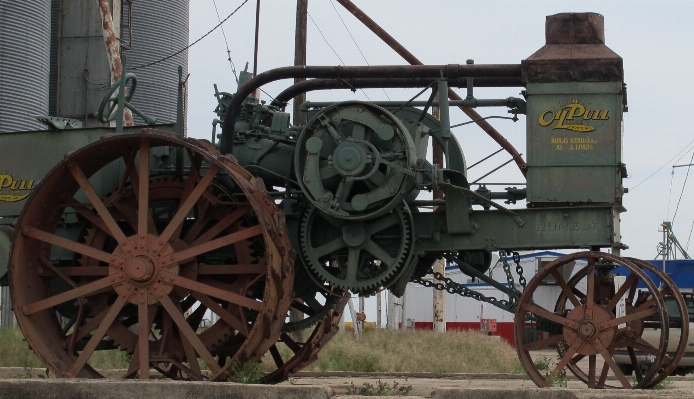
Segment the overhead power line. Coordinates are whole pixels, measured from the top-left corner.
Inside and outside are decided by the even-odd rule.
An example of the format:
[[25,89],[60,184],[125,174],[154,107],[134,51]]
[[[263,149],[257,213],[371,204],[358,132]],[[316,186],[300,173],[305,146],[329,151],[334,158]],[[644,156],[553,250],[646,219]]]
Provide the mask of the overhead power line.
[[208,36],[218,28],[246,4],[250,0],[246,0],[241,4],[236,9],[217,25],[209,31],[204,35],[195,41],[184,48],[178,51],[159,60],[142,65],[131,68],[128,69],[131,71],[141,69],[158,64],[174,57],[178,55],[187,50]]

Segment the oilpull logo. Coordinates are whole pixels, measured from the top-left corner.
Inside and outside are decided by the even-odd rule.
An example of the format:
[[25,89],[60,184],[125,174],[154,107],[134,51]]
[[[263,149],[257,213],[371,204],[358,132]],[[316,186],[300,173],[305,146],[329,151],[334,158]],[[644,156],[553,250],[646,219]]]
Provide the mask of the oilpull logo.
[[609,109],[602,109],[592,110],[587,108],[588,104],[578,100],[568,100],[558,104],[558,110],[545,110],[539,117],[538,121],[541,127],[546,127],[556,122],[551,129],[564,129],[584,133],[590,132],[596,129],[587,122],[594,120],[609,120]]
[[0,171],[0,202],[15,202],[23,200],[29,196],[34,187],[34,180],[21,180],[15,179],[8,171]]

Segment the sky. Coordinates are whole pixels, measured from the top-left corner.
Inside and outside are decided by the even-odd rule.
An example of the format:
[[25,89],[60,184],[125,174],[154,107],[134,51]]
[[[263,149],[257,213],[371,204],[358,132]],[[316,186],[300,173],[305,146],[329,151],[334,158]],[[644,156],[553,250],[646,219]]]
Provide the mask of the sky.
[[[352,0],[358,6],[425,64],[464,64],[467,59],[474,59],[476,64],[517,64],[543,46],[545,16],[563,12],[596,12],[604,15],[606,45],[623,57],[630,111],[624,114],[623,158],[629,174],[623,185],[631,191],[623,197],[627,212],[621,215],[622,239],[630,248],[621,255],[647,259],[655,259],[662,236],[658,229],[663,220],[672,220],[675,233],[684,246],[688,246],[694,225],[694,170],[690,180],[687,166],[673,169],[672,165],[686,165],[694,162],[694,138],[688,120],[693,74],[689,72],[694,60],[694,2],[634,1],[567,2],[563,1],[418,1]],[[236,84],[227,53],[239,71],[248,63],[252,71],[255,12],[255,0],[250,0],[220,28],[189,50],[188,136],[209,139],[216,101],[213,95],[213,83],[222,91],[235,92]],[[401,58],[334,0],[309,0],[307,65],[406,65]],[[261,0],[258,72],[294,64],[295,1]],[[190,42],[202,36],[241,4],[244,0],[190,0]],[[498,150],[498,145],[474,124],[453,129],[469,165]],[[394,89],[370,89],[353,93],[347,90],[308,93],[309,101],[382,100],[407,100],[418,90]],[[522,153],[526,153],[525,116],[518,121],[492,120],[491,124]],[[524,182],[523,176],[512,162],[485,180],[489,182]],[[471,182],[509,159],[504,151],[468,172]],[[476,98],[503,98],[519,95],[520,88],[476,88]],[[261,99],[269,100],[290,85],[290,80],[265,85]],[[470,120],[460,110],[451,109],[451,124]],[[482,116],[506,115],[506,109],[477,109]],[[368,320],[374,320],[373,304],[368,303]]]

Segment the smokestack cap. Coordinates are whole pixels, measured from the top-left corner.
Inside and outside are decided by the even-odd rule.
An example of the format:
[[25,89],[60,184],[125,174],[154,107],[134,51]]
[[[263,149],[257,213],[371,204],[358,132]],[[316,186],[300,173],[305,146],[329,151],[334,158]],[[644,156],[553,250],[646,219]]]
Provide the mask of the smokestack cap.
[[546,17],[545,32],[546,40],[546,44],[605,44],[604,27],[604,18],[600,13],[562,13],[551,15]]

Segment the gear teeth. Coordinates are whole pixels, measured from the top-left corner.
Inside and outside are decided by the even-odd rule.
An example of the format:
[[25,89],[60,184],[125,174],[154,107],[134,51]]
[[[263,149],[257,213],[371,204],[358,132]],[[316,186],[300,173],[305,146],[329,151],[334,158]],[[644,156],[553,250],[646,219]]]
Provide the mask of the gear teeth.
[[308,206],[301,218],[300,241],[302,259],[317,276],[324,281],[334,286],[360,294],[371,294],[379,291],[381,287],[388,285],[394,277],[399,276],[399,271],[403,269],[411,257],[413,245],[412,223],[411,214],[404,201],[403,204],[397,207],[393,211],[399,216],[399,220],[402,231],[402,241],[396,257],[396,261],[387,270],[371,280],[368,280],[357,285],[351,285],[345,284],[343,280],[327,272],[322,264],[318,263],[311,253],[310,234],[310,229],[315,220],[314,215],[322,213],[319,209],[312,205]]

